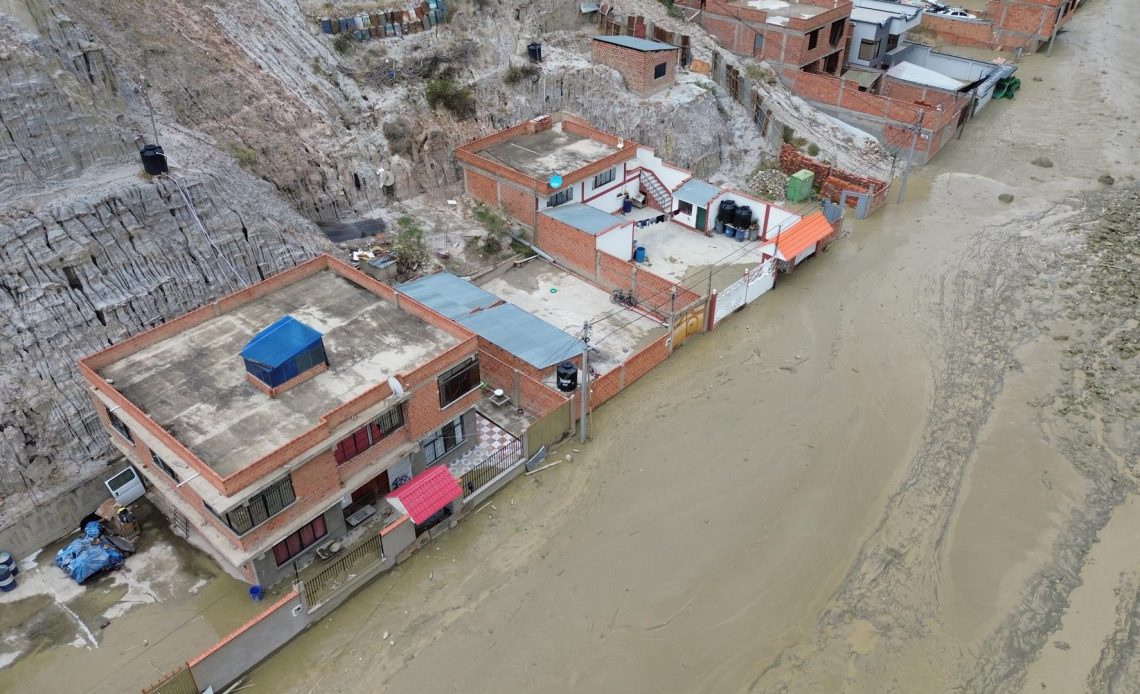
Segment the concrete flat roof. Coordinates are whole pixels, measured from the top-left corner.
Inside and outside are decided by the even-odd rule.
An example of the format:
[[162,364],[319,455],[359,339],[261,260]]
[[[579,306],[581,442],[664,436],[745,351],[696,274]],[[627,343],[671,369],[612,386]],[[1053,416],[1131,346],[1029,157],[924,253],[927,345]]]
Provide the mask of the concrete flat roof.
[[703,294],[707,288],[707,276],[702,272],[711,265],[727,265],[713,277],[713,288],[720,289],[740,279],[740,271],[734,268],[754,267],[761,262],[765,251],[772,253],[774,246],[770,242],[756,241],[740,242],[720,234],[707,236],[672,222],[667,222],[638,229],[636,242],[647,249],[647,261],[642,267],[655,274],[675,282],[694,281],[693,290]]
[[787,2],[783,0],[741,0],[738,4],[766,12],[768,16],[767,23],[778,25],[787,25],[787,18],[808,19],[828,11],[831,8],[826,8],[794,2]]
[[569,203],[545,210],[541,213],[586,233],[595,236],[615,227],[628,222],[628,220],[603,211],[586,204],[578,203]]
[[479,155],[546,183],[553,174],[566,175],[618,151],[615,147],[574,133],[564,132],[559,122],[548,130],[515,138],[478,151]]
[[[390,375],[412,369],[456,345],[460,341],[331,271],[323,270],[128,356],[100,370],[101,377],[112,379],[116,388],[223,477],[235,473],[318,424],[321,416],[385,380]],[[287,313],[324,334],[329,370],[272,398],[248,383],[239,353],[253,335]]]
[[591,350],[591,365],[601,374],[607,373],[668,331],[654,320],[646,317],[634,320],[635,314],[614,304],[608,292],[559,267],[537,259],[511,270],[484,284],[483,288],[572,335],[580,332],[583,321],[604,318],[591,327],[591,345],[597,345],[597,350]]

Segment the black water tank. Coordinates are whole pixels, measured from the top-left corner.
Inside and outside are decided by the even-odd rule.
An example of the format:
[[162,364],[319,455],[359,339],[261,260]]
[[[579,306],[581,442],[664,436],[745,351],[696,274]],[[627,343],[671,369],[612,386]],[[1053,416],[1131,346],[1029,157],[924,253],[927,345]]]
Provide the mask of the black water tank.
[[734,226],[740,229],[748,229],[752,220],[752,212],[750,206],[740,206],[735,209],[733,226]]
[[528,44],[528,54],[531,60],[537,62],[541,62],[542,58],[542,44],[538,42]]
[[167,161],[161,146],[149,144],[144,146],[140,153],[145,172],[151,175],[157,175],[165,173],[168,171]]
[[719,204],[717,220],[722,223],[731,225],[734,221],[734,216],[736,208],[736,202],[732,200],[722,200]]
[[560,391],[565,392],[572,392],[576,390],[578,381],[577,376],[578,372],[577,368],[573,362],[567,361],[559,364],[556,371],[557,386]]

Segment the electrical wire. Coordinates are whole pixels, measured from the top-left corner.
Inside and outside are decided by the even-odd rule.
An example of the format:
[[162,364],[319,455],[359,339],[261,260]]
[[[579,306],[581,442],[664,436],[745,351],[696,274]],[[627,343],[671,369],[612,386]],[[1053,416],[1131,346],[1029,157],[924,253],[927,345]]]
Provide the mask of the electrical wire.
[[183,184],[170,173],[166,173],[161,175],[174,183],[184,201],[193,220],[205,236],[217,257],[225,263],[241,287],[248,287],[247,283],[230,260],[219,247],[197,214],[196,209]]

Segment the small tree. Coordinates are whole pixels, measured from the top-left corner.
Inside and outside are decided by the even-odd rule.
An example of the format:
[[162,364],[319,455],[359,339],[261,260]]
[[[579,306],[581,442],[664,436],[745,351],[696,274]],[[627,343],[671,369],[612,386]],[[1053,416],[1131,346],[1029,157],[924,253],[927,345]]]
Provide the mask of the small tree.
[[402,276],[407,276],[415,272],[427,264],[429,255],[423,232],[415,220],[408,216],[401,216],[397,222],[399,228],[394,241],[392,252],[396,259],[397,273]]

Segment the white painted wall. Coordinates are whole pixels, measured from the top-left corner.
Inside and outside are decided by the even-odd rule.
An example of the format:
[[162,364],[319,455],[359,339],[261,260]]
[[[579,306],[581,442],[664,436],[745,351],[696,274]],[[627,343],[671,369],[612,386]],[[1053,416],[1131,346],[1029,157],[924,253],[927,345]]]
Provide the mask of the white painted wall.
[[747,204],[752,210],[753,220],[763,227],[766,210],[768,215],[767,236],[771,238],[781,226],[785,229],[790,227],[801,219],[800,215],[770,204],[755,197],[732,191],[724,191],[710,202],[709,208],[710,228],[713,222],[713,217],[718,211],[721,200],[734,200],[738,206]]
[[633,251],[634,224],[628,223],[596,236],[596,249],[603,251],[624,260],[631,260]]
[[[869,66],[880,57],[881,53],[885,52],[885,40],[886,32],[876,24],[866,22],[852,21],[852,29],[850,45],[851,49],[847,60],[853,65]],[[876,47],[876,51],[871,60],[863,60],[859,54],[862,40],[869,40],[873,42],[884,41]]]
[[812,244],[809,248],[805,250],[795,257],[794,265],[797,265],[805,260],[815,252],[817,248],[818,244]]
[[774,206],[768,206],[771,208],[769,214],[766,238],[771,238],[781,231],[789,228],[802,219],[801,216],[790,211]]
[[666,165],[662,159],[654,154],[652,150],[642,147],[638,147],[636,161],[645,168],[653,172],[671,192],[692,176],[689,172]]
[[[615,167],[615,179],[609,183],[594,189],[592,176],[582,182],[583,195],[582,200],[592,207],[610,213],[620,210],[622,202],[622,196],[625,190],[624,178],[626,174],[624,162]],[[590,200],[586,199],[595,196],[599,196]]]

